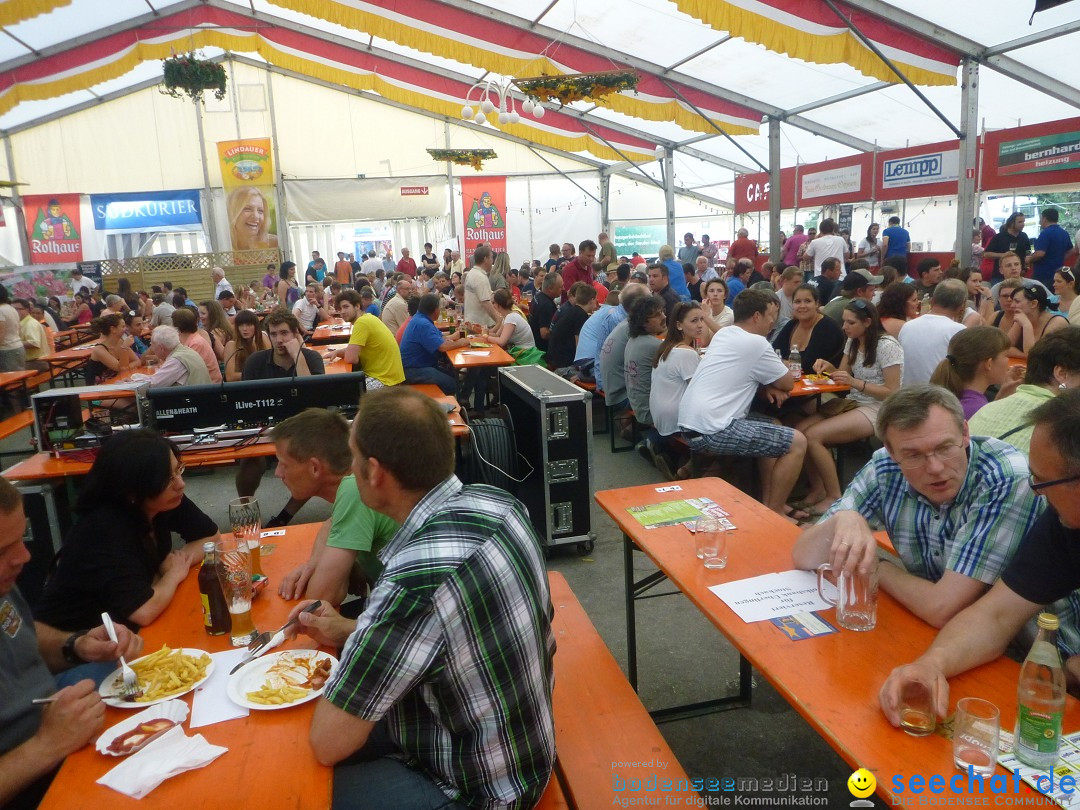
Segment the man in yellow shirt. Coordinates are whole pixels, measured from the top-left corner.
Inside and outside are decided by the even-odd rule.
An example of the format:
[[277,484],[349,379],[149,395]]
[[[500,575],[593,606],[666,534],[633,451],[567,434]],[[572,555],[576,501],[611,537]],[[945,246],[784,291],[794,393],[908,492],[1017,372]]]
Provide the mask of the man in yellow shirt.
[[360,294],[354,290],[345,290],[336,297],[335,302],[342,317],[353,324],[350,340],[346,348],[329,351],[323,356],[327,361],[340,356],[354,367],[359,366],[366,376],[365,384],[368,390],[401,384],[405,380],[400,351],[394,335],[380,319],[363,311]]
[[49,353],[49,342],[43,325],[31,316],[29,300],[18,298],[11,302],[20,319],[19,330],[21,339],[26,355],[26,368],[43,371],[48,369],[48,364],[39,358]]

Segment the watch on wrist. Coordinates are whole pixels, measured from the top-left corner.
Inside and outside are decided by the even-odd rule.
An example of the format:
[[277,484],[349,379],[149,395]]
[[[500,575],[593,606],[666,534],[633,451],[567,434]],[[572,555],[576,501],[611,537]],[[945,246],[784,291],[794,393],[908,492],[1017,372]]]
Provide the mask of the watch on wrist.
[[64,642],[61,648],[61,654],[64,661],[69,664],[74,665],[88,663],[78,655],[75,649],[75,645],[78,639],[87,634],[89,630],[82,630],[71,634]]

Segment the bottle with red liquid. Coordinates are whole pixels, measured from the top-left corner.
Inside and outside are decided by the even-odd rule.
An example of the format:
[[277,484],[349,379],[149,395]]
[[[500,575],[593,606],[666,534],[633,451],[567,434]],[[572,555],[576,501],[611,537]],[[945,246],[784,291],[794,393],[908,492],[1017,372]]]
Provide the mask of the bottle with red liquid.
[[215,546],[213,542],[205,542],[203,546],[204,558],[199,570],[198,579],[206,632],[211,635],[221,635],[231,632],[231,619],[218,576]]

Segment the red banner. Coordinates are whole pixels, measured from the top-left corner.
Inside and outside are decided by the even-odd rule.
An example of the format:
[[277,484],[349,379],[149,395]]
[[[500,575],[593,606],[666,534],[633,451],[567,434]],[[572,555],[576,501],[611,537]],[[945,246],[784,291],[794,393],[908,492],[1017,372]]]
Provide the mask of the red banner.
[[1004,190],[1080,184],[1080,117],[989,132],[984,136],[982,186],[983,190]]
[[495,252],[507,251],[506,211],[506,176],[461,177],[463,222],[464,226],[464,250],[466,255],[471,254],[481,242],[488,243]]
[[80,194],[61,194],[57,195],[27,195],[23,197],[23,206],[30,248],[30,264],[67,262],[78,262],[83,260],[83,248],[81,236],[80,205]]

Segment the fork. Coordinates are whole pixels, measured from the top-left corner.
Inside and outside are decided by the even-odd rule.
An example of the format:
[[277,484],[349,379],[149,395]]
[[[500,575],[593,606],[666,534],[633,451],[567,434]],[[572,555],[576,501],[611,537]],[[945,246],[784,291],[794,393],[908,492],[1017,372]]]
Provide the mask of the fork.
[[[122,667],[123,679],[123,684],[121,690],[122,695],[128,697],[134,697],[138,692],[138,677],[136,673],[127,663],[123,655],[118,658]],[[110,640],[118,644],[118,640],[113,622],[106,611],[101,614],[102,621]]]

